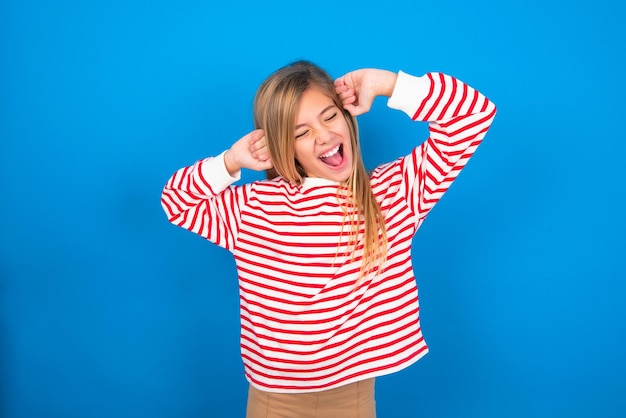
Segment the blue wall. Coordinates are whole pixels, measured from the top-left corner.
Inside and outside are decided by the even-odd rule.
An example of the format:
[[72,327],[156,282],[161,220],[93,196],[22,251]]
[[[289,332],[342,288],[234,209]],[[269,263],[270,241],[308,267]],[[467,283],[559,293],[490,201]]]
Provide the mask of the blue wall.
[[[159,204],[161,187],[176,168],[220,151],[251,129],[251,100],[258,83],[275,68],[300,57],[316,61],[336,76],[357,67],[370,66],[410,72],[445,71],[473,85],[495,101],[500,112],[484,143],[415,237],[414,256],[422,304],[423,328],[432,352],[411,368],[377,380],[379,417],[618,417],[626,411],[626,297],[623,159],[626,148],[622,125],[626,112],[624,7],[613,1],[438,2],[315,2],[105,1],[4,0],[0,4],[0,348],[0,415],[4,417],[243,417],[247,387],[239,358],[237,286],[231,254],[167,222]],[[381,103],[360,119],[366,161],[370,166],[403,154],[422,139],[426,130]]]

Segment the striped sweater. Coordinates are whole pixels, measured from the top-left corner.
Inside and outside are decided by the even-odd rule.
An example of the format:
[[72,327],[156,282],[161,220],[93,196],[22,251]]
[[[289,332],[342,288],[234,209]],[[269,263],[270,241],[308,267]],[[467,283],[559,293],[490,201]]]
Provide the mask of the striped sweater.
[[413,237],[429,212],[465,165],[485,135],[495,115],[495,106],[480,93],[457,79],[440,73],[428,73],[420,78],[399,71],[398,81],[387,103],[389,107],[403,111],[414,120],[428,121],[430,136],[408,155],[378,167],[371,174],[371,186],[384,214],[389,246],[383,273],[368,275],[357,283],[363,246],[357,248],[354,256],[347,231],[342,232],[343,213],[337,198],[338,183],[320,178],[306,178],[301,186],[292,185],[280,178],[235,185],[240,175],[230,176],[225,167],[222,154],[204,159],[178,170],[167,182],[162,194],[162,206],[170,222],[200,235],[231,252],[235,257],[240,291],[241,351],[246,377],[253,386],[265,391],[291,393],[319,391],[404,369],[427,353],[428,347],[422,335],[417,287],[412,266],[410,249]]

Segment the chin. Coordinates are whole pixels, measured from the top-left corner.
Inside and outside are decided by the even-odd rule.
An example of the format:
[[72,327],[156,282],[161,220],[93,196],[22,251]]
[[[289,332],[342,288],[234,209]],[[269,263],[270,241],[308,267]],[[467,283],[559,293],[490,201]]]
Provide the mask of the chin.
[[346,173],[337,173],[331,176],[332,180],[337,181],[343,183],[347,182],[351,176],[352,172],[353,171],[350,171]]

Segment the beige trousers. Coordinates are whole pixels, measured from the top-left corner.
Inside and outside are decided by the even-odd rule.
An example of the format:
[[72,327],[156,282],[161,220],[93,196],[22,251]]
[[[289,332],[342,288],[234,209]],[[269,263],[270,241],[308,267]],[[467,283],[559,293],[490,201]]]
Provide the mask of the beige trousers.
[[325,391],[317,392],[290,394],[265,392],[251,386],[249,388],[246,418],[375,418],[376,414],[374,394],[374,379],[372,378]]

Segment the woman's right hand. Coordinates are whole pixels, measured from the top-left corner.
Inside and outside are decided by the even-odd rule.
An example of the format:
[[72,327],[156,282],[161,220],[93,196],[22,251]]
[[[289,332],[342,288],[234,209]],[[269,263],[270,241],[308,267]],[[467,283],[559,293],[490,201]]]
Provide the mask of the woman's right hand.
[[229,150],[227,150],[224,156],[224,162],[229,173],[233,175],[243,168],[259,171],[267,170],[273,167],[270,157],[263,129],[256,129],[245,135],[234,143]]

